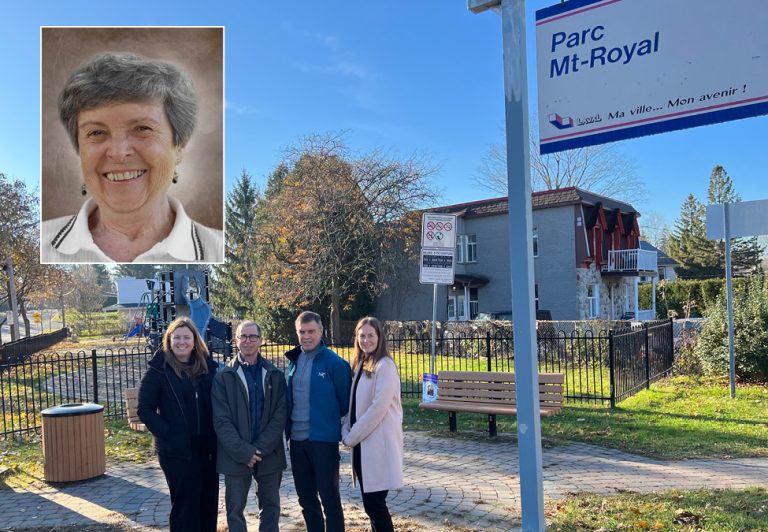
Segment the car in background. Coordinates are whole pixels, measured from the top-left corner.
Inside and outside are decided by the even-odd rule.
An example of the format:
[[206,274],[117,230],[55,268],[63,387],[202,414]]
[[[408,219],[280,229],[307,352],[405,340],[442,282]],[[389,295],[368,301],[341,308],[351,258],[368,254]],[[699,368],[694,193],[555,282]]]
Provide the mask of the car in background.
[[482,321],[499,320],[503,320],[512,321],[512,311],[510,310],[508,311],[501,311],[485,312],[481,312],[476,315],[475,320]]

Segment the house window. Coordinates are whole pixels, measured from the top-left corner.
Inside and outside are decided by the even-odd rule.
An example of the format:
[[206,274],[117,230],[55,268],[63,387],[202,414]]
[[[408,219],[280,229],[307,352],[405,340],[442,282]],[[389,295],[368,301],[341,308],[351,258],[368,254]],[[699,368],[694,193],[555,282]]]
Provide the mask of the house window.
[[448,321],[462,321],[466,320],[464,309],[464,297],[463,293],[458,295],[449,295],[448,300]]
[[456,247],[456,251],[457,263],[475,263],[477,260],[477,250],[476,235],[463,234],[465,235],[458,235]]
[[591,284],[587,286],[587,319],[593,319],[599,317],[599,286],[596,284]]
[[533,244],[533,254],[534,258],[538,257],[539,255],[538,235],[538,231],[537,226],[533,226],[533,234],[532,238]]

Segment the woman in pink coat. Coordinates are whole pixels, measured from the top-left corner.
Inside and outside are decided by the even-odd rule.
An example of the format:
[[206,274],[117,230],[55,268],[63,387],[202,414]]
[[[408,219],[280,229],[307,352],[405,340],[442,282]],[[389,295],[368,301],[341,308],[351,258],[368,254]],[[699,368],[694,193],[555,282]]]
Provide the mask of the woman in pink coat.
[[364,508],[374,532],[394,531],[386,500],[388,491],[403,486],[403,455],[402,408],[400,396],[400,381],[397,367],[389,355],[381,321],[372,317],[366,317],[359,321],[355,330],[355,354],[353,362],[354,376],[350,399],[350,411],[342,428],[342,442],[353,450],[353,474],[360,484]]

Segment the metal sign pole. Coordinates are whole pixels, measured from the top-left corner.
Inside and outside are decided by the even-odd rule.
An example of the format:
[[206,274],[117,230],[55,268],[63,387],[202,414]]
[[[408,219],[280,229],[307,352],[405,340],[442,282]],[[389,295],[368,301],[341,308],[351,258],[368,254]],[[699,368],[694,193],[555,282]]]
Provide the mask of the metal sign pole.
[[730,394],[731,398],[735,398],[735,358],[734,335],[733,299],[732,284],[732,270],[730,216],[730,203],[723,203],[723,210],[724,235],[725,245],[725,257],[727,300],[728,335],[729,353],[729,366]]
[[435,375],[436,371],[436,328],[437,306],[437,299],[438,283],[433,283],[433,307],[432,316],[431,339],[430,373]]
[[532,252],[532,216],[529,151],[525,14],[524,0],[468,0],[469,9],[475,13],[501,5],[505,99],[509,221],[511,278],[513,295],[513,322],[518,428],[522,521],[524,531],[545,531],[542,460],[539,407],[537,342],[535,330],[533,261]]

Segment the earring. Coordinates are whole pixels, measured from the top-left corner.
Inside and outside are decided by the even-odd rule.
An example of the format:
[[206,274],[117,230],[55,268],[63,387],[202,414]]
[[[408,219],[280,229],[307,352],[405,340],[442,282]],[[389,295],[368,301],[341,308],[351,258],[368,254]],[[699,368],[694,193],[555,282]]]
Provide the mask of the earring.
[[178,183],[179,177],[178,171],[176,169],[174,172],[174,177],[173,175],[172,182],[175,183],[173,184]]
[[81,194],[82,196],[86,196],[87,192],[85,184],[82,184],[81,187]]

